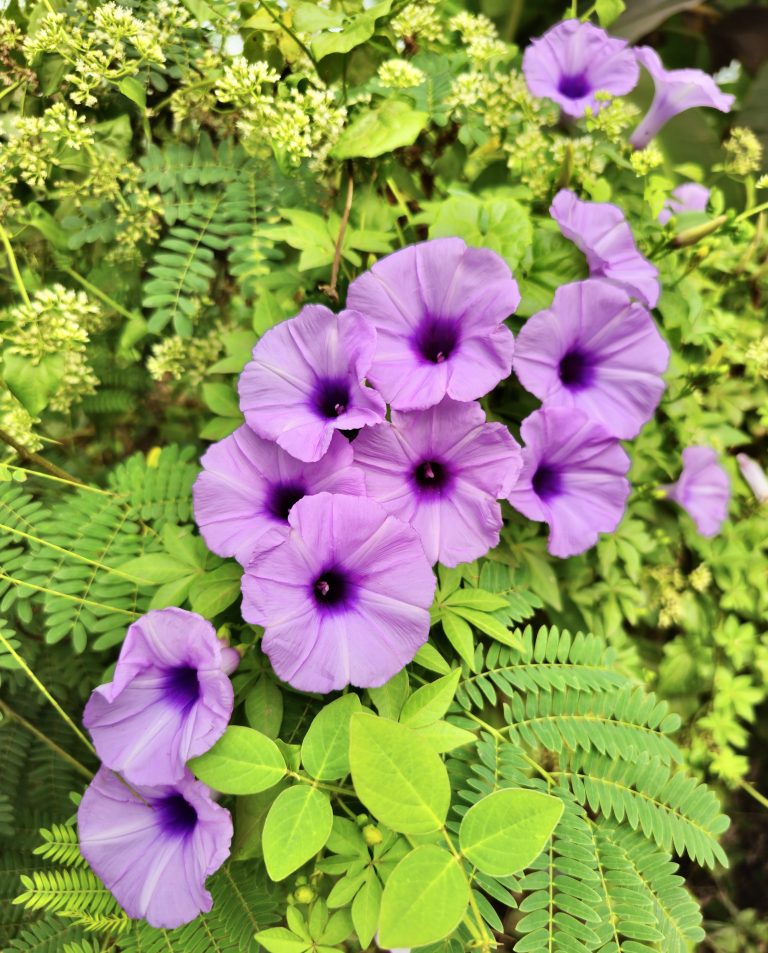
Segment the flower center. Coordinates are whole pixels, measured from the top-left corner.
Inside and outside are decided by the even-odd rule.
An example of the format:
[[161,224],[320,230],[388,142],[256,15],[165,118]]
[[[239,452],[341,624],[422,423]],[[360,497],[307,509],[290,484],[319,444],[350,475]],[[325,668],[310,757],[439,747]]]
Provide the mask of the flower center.
[[429,363],[440,364],[447,360],[455,350],[459,342],[459,332],[456,324],[450,320],[429,318],[420,325],[413,340],[417,353]]
[[166,689],[170,698],[181,708],[187,708],[199,699],[200,689],[197,669],[189,666],[181,666],[168,671],[166,683]]
[[329,567],[320,573],[313,584],[312,590],[314,598],[318,606],[332,608],[340,606],[349,601],[352,591],[348,576],[337,568]]
[[334,419],[346,413],[350,400],[348,381],[328,379],[319,381],[313,397],[313,406],[320,416],[326,419]]
[[198,817],[196,809],[180,794],[175,794],[154,803],[155,808],[159,813],[160,825],[165,833],[174,836],[185,837],[191,834],[197,825]]
[[577,390],[590,386],[594,380],[594,367],[588,356],[579,350],[572,350],[562,357],[559,367],[559,377],[564,386],[570,389]]
[[413,472],[413,477],[414,481],[419,488],[428,492],[438,492],[445,487],[449,479],[449,471],[443,464],[435,460],[427,460],[417,465]]
[[534,491],[542,500],[546,501],[556,496],[561,492],[562,486],[562,481],[560,472],[544,464],[540,464],[533,476],[532,481],[532,486]]
[[590,86],[584,74],[569,75],[562,76],[558,84],[558,90],[562,95],[571,99],[578,99],[583,97],[588,94],[590,90]]
[[283,522],[287,521],[289,513],[294,504],[304,497],[306,491],[303,485],[296,483],[287,483],[272,486],[268,498],[266,507],[268,512],[277,519]]

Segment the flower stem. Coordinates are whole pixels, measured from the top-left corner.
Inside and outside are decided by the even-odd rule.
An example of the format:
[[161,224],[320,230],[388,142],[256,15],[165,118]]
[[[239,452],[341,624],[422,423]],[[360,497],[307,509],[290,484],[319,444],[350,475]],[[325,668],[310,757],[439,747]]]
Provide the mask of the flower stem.
[[4,247],[10,269],[18,289],[20,296],[26,305],[30,305],[30,299],[23,281],[10,241],[9,235],[1,223],[0,226],[0,241]]
[[65,266],[62,270],[71,277],[77,281],[88,291],[108,306],[117,313],[131,320],[135,320],[141,316],[128,310],[121,305],[96,286],[90,282],[73,269]]
[[756,800],[764,807],[768,808],[768,799],[750,783],[740,778],[737,782],[742,789]]
[[7,718],[16,722],[67,762],[80,774],[90,780],[94,775],[90,770],[22,716],[15,711],[0,698],[0,709]]
[[0,429],[0,440],[4,442],[14,450],[21,458],[33,463],[35,463],[53,477],[63,482],[81,486],[82,482],[35,452],[29,450],[17,442],[13,437]]

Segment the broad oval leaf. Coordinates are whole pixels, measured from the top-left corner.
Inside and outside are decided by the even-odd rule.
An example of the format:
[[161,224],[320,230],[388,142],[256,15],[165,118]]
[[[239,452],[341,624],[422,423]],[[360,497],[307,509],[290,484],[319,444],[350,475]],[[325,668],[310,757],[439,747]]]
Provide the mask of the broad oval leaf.
[[268,874],[273,881],[280,881],[299,868],[322,849],[330,836],[333,820],[333,813],[327,794],[304,783],[289,788],[281,793],[271,807],[265,822],[262,838],[263,855]]
[[414,143],[427,123],[428,113],[417,111],[407,104],[396,100],[387,100],[376,108],[364,112],[345,129],[331,153],[338,160],[359,157],[376,157]]
[[453,700],[461,673],[460,668],[449,674],[423,686],[413,693],[406,701],[401,713],[400,719],[402,723],[414,728],[420,728],[433,724],[443,717]]
[[487,796],[471,807],[462,820],[459,835],[461,849],[466,858],[482,872],[492,876],[506,876],[526,868],[541,852],[555,829],[563,812],[563,803],[559,798],[539,792],[521,789],[502,789]]
[[196,777],[214,789],[223,793],[239,795],[255,794],[276,785],[284,776],[286,769],[285,760],[274,742],[260,732],[243,726],[229,726],[216,744],[205,754],[191,760],[188,765]]
[[444,764],[434,749],[413,730],[404,725],[368,714],[360,713],[352,716],[350,734],[350,765],[355,789],[361,801],[381,823],[400,833],[423,834],[438,830],[445,821],[450,801],[450,784]]
[[308,773],[317,780],[329,780],[340,779],[349,773],[349,742],[350,720],[352,716],[361,706],[359,698],[356,694],[350,693],[335,700],[321,710],[310,725],[301,747],[301,755],[303,764]]
[[453,932],[465,913],[469,897],[469,885],[460,861],[446,850],[435,845],[423,845],[416,848],[403,858],[388,878],[383,892],[379,925],[379,945],[388,948],[423,946],[438,941]]

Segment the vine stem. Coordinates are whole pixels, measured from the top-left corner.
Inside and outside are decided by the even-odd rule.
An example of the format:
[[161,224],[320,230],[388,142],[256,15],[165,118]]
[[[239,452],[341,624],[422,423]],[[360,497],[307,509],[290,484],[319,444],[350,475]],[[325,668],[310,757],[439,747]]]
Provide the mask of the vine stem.
[[16,722],[67,762],[80,774],[90,781],[94,775],[91,771],[31,723],[0,699],[0,709],[8,719]]
[[85,486],[82,482],[35,452],[29,450],[17,442],[13,437],[3,430],[0,430],[0,439],[13,449],[21,458],[29,461],[35,463],[50,474],[63,482],[70,483],[80,486]]
[[0,241],[4,247],[6,254],[9,266],[20,295],[26,305],[30,305],[30,299],[23,281],[11,244],[9,236],[3,225],[0,222]]
[[28,678],[52,706],[84,745],[92,754],[96,755],[95,749],[87,737],[64,710],[49,691],[1,632],[0,633],[0,643],[14,659]]
[[86,279],[73,269],[65,266],[62,270],[71,277],[82,285],[88,291],[117,313],[131,320],[135,320],[140,317],[137,313],[132,312],[125,308],[92,283]]
[[18,585],[51,595],[57,597],[98,608],[106,609],[109,611],[127,615],[134,619],[138,614],[136,612],[105,604],[44,587],[10,576],[0,571],[0,579],[4,579],[14,585]]
[[79,482],[70,478],[65,479],[45,472],[41,472],[12,464],[4,463],[0,463],[0,467],[10,470],[21,472],[33,477],[43,478],[75,487],[81,490],[111,497],[117,496],[113,492]]
[[270,17],[297,45],[305,54],[309,59],[317,73],[318,67],[316,59],[311,51],[291,28],[280,19],[273,11],[270,4],[266,0],[262,0],[260,5],[267,13]]
[[342,254],[343,242],[351,210],[354,190],[354,184],[351,166],[349,172],[346,198],[335,246],[330,283],[326,290],[327,295],[335,302],[338,302],[338,293],[336,289],[340,267]]
[[763,806],[768,808],[768,798],[765,796],[750,783],[740,778],[737,783],[743,790],[751,796]]

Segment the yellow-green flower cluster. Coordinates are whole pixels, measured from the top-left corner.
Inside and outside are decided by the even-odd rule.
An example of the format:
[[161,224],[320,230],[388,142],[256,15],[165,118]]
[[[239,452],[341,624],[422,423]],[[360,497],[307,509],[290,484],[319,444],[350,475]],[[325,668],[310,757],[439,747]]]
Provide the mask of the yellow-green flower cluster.
[[723,145],[727,157],[724,163],[724,170],[735,175],[744,176],[760,170],[763,151],[762,145],[751,129],[744,127],[734,127],[731,131],[730,135]]
[[654,169],[662,165],[664,161],[663,153],[655,143],[652,143],[643,149],[635,151],[630,155],[630,163],[636,176],[641,177],[646,175]]
[[493,22],[483,14],[477,15],[464,11],[451,18],[449,25],[450,29],[460,33],[463,42],[467,50],[467,54],[472,61],[477,64],[482,64],[495,57],[504,55],[507,51],[507,47],[499,38]]
[[395,58],[383,62],[378,69],[378,77],[382,86],[393,89],[401,89],[410,88],[420,85],[425,79],[425,73],[407,60]]
[[391,21],[390,25],[395,35],[402,40],[408,42],[435,43],[444,37],[445,27],[437,11],[437,0],[415,0],[410,3]]
[[763,378],[768,380],[768,336],[764,336],[757,341],[751,344],[746,351],[745,356],[746,361],[752,368],[756,374]]
[[0,388],[0,428],[20,445],[31,451],[37,451],[43,446],[43,442],[34,431],[35,426],[40,423],[39,418],[32,417],[19,401],[13,396],[7,388]]
[[595,98],[604,104],[600,110],[595,114],[589,106],[585,112],[585,123],[587,131],[600,133],[612,143],[623,145],[627,143],[627,130],[636,120],[640,111],[635,105],[621,98],[614,98],[610,94],[597,92]]
[[146,365],[150,376],[158,382],[169,378],[175,381],[185,380],[189,387],[196,387],[202,382],[208,370],[220,355],[222,348],[220,328],[214,328],[207,336],[198,338],[184,338],[177,336],[170,336],[155,344]]

